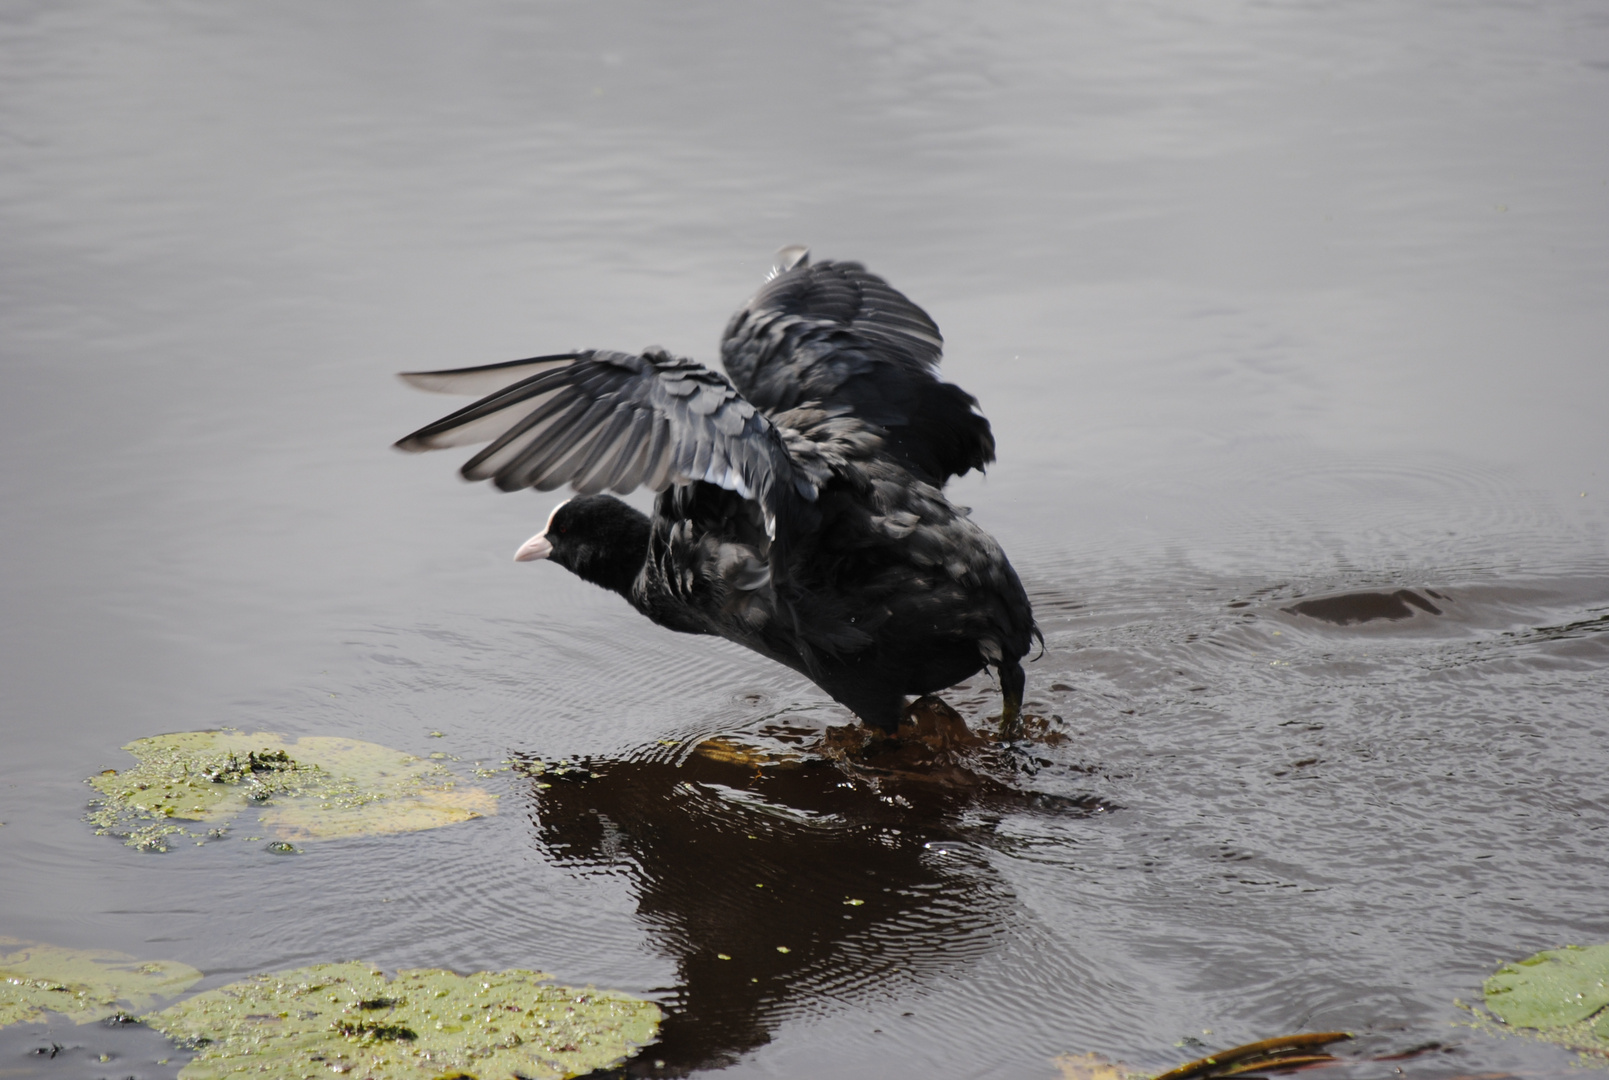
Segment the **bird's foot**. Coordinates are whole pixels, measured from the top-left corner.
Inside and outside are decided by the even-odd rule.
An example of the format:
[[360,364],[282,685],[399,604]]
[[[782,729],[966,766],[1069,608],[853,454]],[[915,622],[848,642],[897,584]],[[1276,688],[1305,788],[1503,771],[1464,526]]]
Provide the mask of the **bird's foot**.
[[1007,695],[998,729],[998,739],[1002,742],[1010,742],[1023,738],[1024,728],[1020,697],[1014,698]]

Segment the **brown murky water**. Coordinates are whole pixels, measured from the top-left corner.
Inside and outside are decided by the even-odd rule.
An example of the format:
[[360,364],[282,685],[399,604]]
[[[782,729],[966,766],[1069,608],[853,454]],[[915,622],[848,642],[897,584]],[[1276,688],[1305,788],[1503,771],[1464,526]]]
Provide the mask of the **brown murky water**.
[[[345,958],[464,971],[520,966],[655,997],[671,1017],[636,1071],[766,1077],[1056,1077],[1055,1054],[1098,1051],[1155,1071],[1215,1048],[1300,1029],[1358,1031],[1339,1076],[1569,1075],[1569,1054],[1455,1026],[1495,965],[1548,946],[1609,941],[1609,422],[1609,21],[1599,4],[1039,5],[141,5],[17,2],[0,11],[0,725],[0,935],[185,961],[216,985],[247,973]],[[1004,543],[1030,590],[1049,648],[1029,672],[1029,706],[1061,738],[927,779],[696,752],[704,740],[797,755],[847,715],[795,676],[729,645],[666,634],[556,568],[508,562],[556,497],[502,496],[456,483],[450,461],[393,455],[387,444],[440,410],[388,376],[577,346],[666,347],[711,361],[720,327],[784,242],[867,263],[928,307],[948,336],[946,374],[979,396],[1000,440],[999,465],[954,491]],[[464,762],[572,762],[561,770],[496,772],[501,815],[438,832],[332,843],[285,858],[239,838],[153,857],[90,834],[83,781],[139,736],[218,725],[366,739]],[[163,1045],[137,1030],[51,1024],[0,1030],[0,1076],[172,1076]],[[976,725],[999,706],[979,679],[946,699]]]

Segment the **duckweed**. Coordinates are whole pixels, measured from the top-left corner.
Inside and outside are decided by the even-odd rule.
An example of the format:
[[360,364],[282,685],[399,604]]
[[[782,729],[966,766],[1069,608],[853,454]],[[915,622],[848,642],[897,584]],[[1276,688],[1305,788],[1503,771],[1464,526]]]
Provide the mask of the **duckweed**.
[[353,739],[322,736],[289,737],[277,734],[222,730],[177,733],[138,740],[123,747],[138,759],[133,767],[120,771],[110,769],[87,780],[97,793],[88,817],[99,833],[120,836],[128,846],[147,851],[166,851],[182,838],[202,843],[225,836],[230,822],[248,809],[283,842],[414,831],[448,825],[496,813],[496,797],[479,788],[461,787],[446,767],[384,746]]
[[268,1075],[349,1074],[379,1080],[465,1076],[483,1080],[572,1077],[621,1063],[655,1038],[661,1015],[654,1004],[619,993],[552,985],[541,972],[514,970],[460,976],[443,970],[402,970],[392,980],[368,964],[350,961],[254,977],[200,994],[142,1019],[151,1026],[198,1050],[198,1057],[181,1071],[179,1080],[223,1080],[245,1071]]
[[0,937],[0,1026],[43,1019],[46,1013],[62,1013],[81,1024],[103,1019],[121,1012],[140,1011],[151,1007],[160,999],[177,996],[201,978],[200,971],[172,961],[143,961],[119,952],[69,949]]

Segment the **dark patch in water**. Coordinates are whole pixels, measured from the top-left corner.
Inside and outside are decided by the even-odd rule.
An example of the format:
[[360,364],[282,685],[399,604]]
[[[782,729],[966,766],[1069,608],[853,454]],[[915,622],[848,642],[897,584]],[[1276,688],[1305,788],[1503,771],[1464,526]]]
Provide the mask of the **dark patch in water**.
[[1601,633],[1609,632],[1609,615],[1581,620],[1562,625],[1538,627],[1531,631],[1526,636],[1538,640],[1556,641],[1587,637]]
[[0,1026],[0,1077],[61,1077],[65,1080],[81,1080],[86,1077],[131,1078],[138,1080],[172,1080],[193,1055],[188,1048],[177,1047],[164,1036],[139,1022],[121,1023],[109,1020],[96,1024],[78,1025],[62,1014],[52,1014],[44,1021]]
[[[676,959],[679,982],[656,1045],[623,1071],[661,1076],[729,1065],[770,1040],[772,1029],[789,1014],[815,1008],[823,995],[842,999],[896,993],[942,972],[965,970],[1009,931],[1016,907],[1006,883],[966,849],[989,835],[1006,812],[1088,816],[1105,809],[1098,801],[1016,790],[999,779],[953,765],[919,761],[947,750],[922,749],[906,738],[876,748],[861,761],[747,751],[726,740],[711,740],[679,761],[640,759],[590,762],[585,774],[535,789],[539,841],[564,862],[618,867],[636,879],[639,915],[654,928],[653,939]],[[768,730],[765,741],[782,750],[797,741]]]
[[[1346,625],[1381,620],[1399,620],[1412,617],[1416,609],[1434,615],[1442,615],[1442,610],[1429,600],[1410,589],[1400,589],[1393,592],[1358,592],[1306,600],[1282,609],[1285,613],[1305,616],[1336,625]],[[1427,589],[1427,593],[1445,599]]]

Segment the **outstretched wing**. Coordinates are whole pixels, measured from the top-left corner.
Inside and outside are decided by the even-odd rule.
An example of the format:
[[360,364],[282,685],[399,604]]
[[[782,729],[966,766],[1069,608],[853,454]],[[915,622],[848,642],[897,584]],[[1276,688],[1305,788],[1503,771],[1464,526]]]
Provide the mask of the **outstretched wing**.
[[553,490],[567,483],[583,494],[610,489],[623,494],[642,485],[659,492],[672,484],[705,481],[757,501],[772,523],[795,496],[814,501],[817,482],[793,463],[776,428],[721,375],[689,360],[651,349],[642,355],[603,351],[577,352],[483,367],[402,375],[410,384],[448,392],[493,390],[476,402],[414,432],[396,443],[399,449],[415,452],[490,441],[460,469],[466,480],[491,479],[501,490]]
[[722,360],[735,385],[754,404],[772,414],[810,403],[843,410],[883,430],[885,447],[921,478],[940,486],[950,477],[984,467],[994,459],[994,440],[987,420],[975,411],[976,400],[958,387],[937,379],[943,338],[929,315],[882,279],[855,262],[809,263],[806,250],[795,247],[780,251],[774,276],[730,320],[722,341]]

